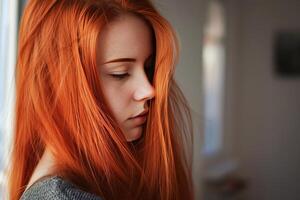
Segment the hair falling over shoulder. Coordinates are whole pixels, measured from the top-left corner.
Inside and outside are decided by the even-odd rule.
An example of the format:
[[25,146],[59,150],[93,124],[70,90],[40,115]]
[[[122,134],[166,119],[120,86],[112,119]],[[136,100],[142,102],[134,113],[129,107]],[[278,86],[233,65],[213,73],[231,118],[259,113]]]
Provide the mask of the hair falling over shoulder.
[[[25,8],[20,25],[18,53],[16,73],[16,113],[9,179],[9,200],[16,200],[20,198],[26,187],[32,174],[44,151],[46,146],[51,150],[57,162],[55,173],[70,181],[83,190],[96,194],[106,200],[119,199],[153,199],[172,200],[183,199],[190,200],[194,199],[191,164],[193,139],[191,114],[187,102],[173,78],[178,54],[178,46],[176,36],[169,23],[157,11],[148,0],[30,0]],[[96,61],[96,48],[98,36],[105,25],[123,13],[132,13],[144,19],[152,28],[155,38],[155,69],[153,79],[156,97],[149,104],[149,115],[143,137],[137,144],[128,143],[118,125],[112,116],[104,100],[98,76]]]

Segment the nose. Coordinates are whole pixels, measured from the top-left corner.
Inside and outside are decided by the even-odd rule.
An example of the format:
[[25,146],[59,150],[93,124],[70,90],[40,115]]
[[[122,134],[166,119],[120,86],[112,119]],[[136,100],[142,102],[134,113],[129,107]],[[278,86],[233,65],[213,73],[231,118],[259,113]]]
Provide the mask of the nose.
[[134,93],[133,97],[136,101],[140,101],[144,100],[146,101],[151,99],[155,97],[155,92],[154,88],[151,83],[150,83],[148,78],[146,74],[144,73],[143,72],[143,76],[139,79],[137,83],[135,92]]

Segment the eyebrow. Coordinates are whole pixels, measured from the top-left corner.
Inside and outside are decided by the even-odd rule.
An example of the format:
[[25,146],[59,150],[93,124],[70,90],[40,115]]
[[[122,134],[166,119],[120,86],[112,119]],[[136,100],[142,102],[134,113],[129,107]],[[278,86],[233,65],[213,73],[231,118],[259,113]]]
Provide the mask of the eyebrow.
[[118,62],[134,62],[137,60],[134,58],[116,58],[118,59],[115,59],[102,63],[105,64]]
[[[109,61],[104,62],[103,64],[113,63],[118,62],[136,62],[136,59],[134,58],[116,58],[118,59],[114,59]],[[153,53],[149,55],[146,60],[150,59],[154,54]]]

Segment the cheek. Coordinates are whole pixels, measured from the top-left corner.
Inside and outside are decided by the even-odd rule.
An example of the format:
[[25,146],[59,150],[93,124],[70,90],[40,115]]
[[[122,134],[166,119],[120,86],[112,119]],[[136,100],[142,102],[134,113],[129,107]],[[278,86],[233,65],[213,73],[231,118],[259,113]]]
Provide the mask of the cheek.
[[130,96],[128,88],[124,87],[118,87],[117,85],[111,84],[106,84],[103,90],[105,97],[115,117],[119,123],[122,122],[128,118],[132,113],[129,112],[129,108]]

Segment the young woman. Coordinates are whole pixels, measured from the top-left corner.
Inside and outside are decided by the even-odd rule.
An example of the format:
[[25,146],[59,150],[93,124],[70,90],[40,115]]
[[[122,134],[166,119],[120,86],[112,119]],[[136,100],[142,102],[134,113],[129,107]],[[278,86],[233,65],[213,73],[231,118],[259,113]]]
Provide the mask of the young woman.
[[25,9],[20,26],[18,59],[16,75],[17,91],[15,133],[12,150],[12,160],[9,179],[9,196],[10,200],[45,199],[160,199],[165,200],[194,199],[191,171],[191,160],[192,126],[189,108],[185,99],[173,78],[178,51],[176,37],[169,24],[156,10],[151,3],[145,0],[30,0]]

